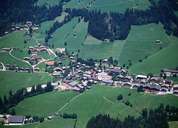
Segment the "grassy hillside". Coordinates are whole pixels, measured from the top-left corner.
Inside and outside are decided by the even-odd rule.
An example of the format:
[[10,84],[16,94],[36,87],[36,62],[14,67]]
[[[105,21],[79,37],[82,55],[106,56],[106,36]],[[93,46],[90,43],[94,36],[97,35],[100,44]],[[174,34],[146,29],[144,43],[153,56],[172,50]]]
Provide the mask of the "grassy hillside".
[[[158,106],[162,103],[163,104],[169,104],[174,106],[178,106],[178,102],[176,102],[178,99],[176,96],[169,95],[163,96],[158,96],[149,94],[139,93],[135,90],[131,90],[126,88],[117,88],[102,86],[96,86],[91,89],[92,90],[87,91],[82,94],[79,95],[71,101],[61,110],[61,113],[65,112],[68,113],[77,113],[78,117],[77,126],[79,128],[84,128],[87,122],[91,117],[96,115],[100,113],[104,113],[109,114],[114,117],[117,117],[122,119],[128,115],[138,116],[142,109],[147,108],[154,108]],[[68,100],[76,95],[75,93],[69,92],[57,92],[55,93],[50,93],[30,98],[23,101],[19,104],[17,105],[16,110],[18,114],[25,114],[25,113],[39,115],[48,113],[56,111],[56,110],[61,108],[61,106],[65,104]],[[117,101],[117,96],[120,94],[124,95],[123,96],[123,100],[121,101]],[[125,101],[129,101],[133,106],[134,107],[130,107],[124,104]],[[42,109],[37,106],[47,106],[43,108]],[[69,97],[69,99],[65,99],[65,97]],[[54,128],[52,126],[52,124],[50,128]],[[31,104],[33,101],[33,105]],[[28,126],[24,127],[28,128]]]
[[[24,115],[28,114],[33,115],[43,116],[47,116],[51,114],[53,114],[59,109],[72,98],[78,94],[74,92],[51,92],[49,93],[48,93],[33,97],[26,99],[22,102],[18,104],[15,108],[15,111],[19,114]],[[43,108],[39,107],[39,105],[41,106],[45,106]]]
[[178,53],[177,55],[178,47],[178,43],[176,42],[174,42],[174,43],[167,47],[168,48],[163,49],[157,53],[151,56],[147,59],[145,60],[141,63],[139,63],[135,65],[130,68],[130,72],[135,73],[159,73],[161,69],[168,68],[174,68],[178,66]]
[[14,91],[22,88],[25,87],[33,86],[33,85],[41,83],[46,83],[46,82],[51,80],[51,78],[47,73],[41,74],[43,73],[35,73],[33,74],[29,73],[25,73],[9,72],[0,72],[0,96],[3,96],[9,93],[10,90]]
[[50,39],[50,40],[49,42],[55,45],[53,46],[55,47],[64,47],[64,43],[67,39],[71,32],[72,34],[73,30],[77,24],[78,22],[78,18],[75,18],[73,19],[69,22],[64,25],[60,28],[59,28],[54,32],[52,36],[54,38]]
[[111,11],[116,12],[120,12],[122,13],[126,11],[126,9],[131,8],[139,9],[143,10],[148,8],[150,5],[150,4],[149,0],[124,0],[126,1],[118,0],[94,0],[96,1],[92,0],[72,0],[66,4],[65,8],[85,8],[91,10],[99,10],[105,12]]
[[[127,36],[126,42],[121,53],[120,59],[120,63],[123,64],[128,64],[128,60],[132,60],[132,64],[137,63],[141,58],[142,60],[145,58],[151,55],[152,55],[160,50],[160,48],[163,48],[168,45],[172,42],[172,38],[169,39],[169,37],[165,32],[162,25],[160,24],[147,24],[149,25],[135,26],[132,27],[128,37]],[[156,40],[160,40],[162,42],[160,43],[156,43]]]
[[0,52],[0,62],[1,62],[5,64],[10,64],[15,65],[21,67],[30,67],[29,64],[26,63],[22,61],[12,57],[13,56],[8,55],[10,54],[6,52]]
[[13,48],[14,47],[19,48],[23,48],[24,46],[24,32],[22,31],[16,31],[14,32],[13,32],[4,36],[0,38],[0,48],[9,47]]

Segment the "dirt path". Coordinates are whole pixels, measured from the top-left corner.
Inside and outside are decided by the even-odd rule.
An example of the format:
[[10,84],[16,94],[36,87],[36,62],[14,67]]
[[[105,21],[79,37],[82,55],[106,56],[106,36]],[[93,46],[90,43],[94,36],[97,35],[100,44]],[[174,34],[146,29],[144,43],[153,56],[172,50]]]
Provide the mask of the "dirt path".
[[49,48],[47,49],[49,56],[50,54],[50,53],[54,55],[56,57],[57,57],[56,53],[52,50]]
[[26,63],[31,67],[33,66],[29,63],[29,62],[22,59],[18,58],[13,55],[12,54],[13,49],[12,48],[9,52],[9,55],[13,58],[19,61]]
[[112,104],[114,104],[114,102],[104,96],[103,95],[103,99]]
[[61,111],[65,108],[72,102],[82,95],[84,93],[82,93],[76,96],[71,99],[59,109],[58,109],[57,113],[61,112]]
[[5,67],[4,63],[0,62],[3,68],[2,67],[1,71],[6,71],[6,67]]

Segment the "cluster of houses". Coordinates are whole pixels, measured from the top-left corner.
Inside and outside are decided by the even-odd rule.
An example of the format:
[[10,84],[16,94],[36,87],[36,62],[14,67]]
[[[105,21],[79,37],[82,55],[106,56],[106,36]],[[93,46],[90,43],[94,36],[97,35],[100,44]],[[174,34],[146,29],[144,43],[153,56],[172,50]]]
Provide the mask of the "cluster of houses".
[[47,47],[40,44],[37,44],[39,45],[32,47],[31,45],[28,49],[28,53],[31,55],[28,57],[24,57],[24,61],[25,60],[32,64],[32,65],[36,64],[42,60],[43,58],[41,56],[40,57],[38,53],[43,52],[48,52],[48,51]]
[[[65,85],[67,89],[71,89],[77,91],[82,92],[86,89],[90,89],[92,84],[96,84],[99,83],[103,85],[117,86],[122,87],[128,87],[132,89],[136,89],[141,88],[146,92],[158,94],[162,95],[165,94],[178,94],[178,87],[177,87],[173,85],[173,81],[162,78],[164,77],[156,76],[152,76],[152,77],[144,75],[129,75],[127,71],[127,70],[124,69],[120,67],[114,66],[113,65],[107,66],[107,60],[103,60],[102,64],[106,67],[102,68],[96,63],[95,62],[95,66],[90,66],[80,62],[76,62],[76,60],[75,59],[71,57],[71,62],[75,63],[75,64],[71,66],[61,67],[54,67],[54,71],[53,71],[52,75],[57,78],[62,79],[62,84],[58,84],[58,86],[63,85]],[[172,75],[175,75],[178,71],[174,69],[173,73],[171,70]],[[64,78],[63,75],[64,75],[66,71],[68,71],[66,76]]]
[[4,33],[5,35],[11,32],[16,31],[27,31],[29,34],[29,30],[31,27],[32,31],[35,31],[39,29],[39,25],[33,24],[32,21],[26,21],[26,23],[24,24],[12,24],[11,29],[12,30],[6,31]]
[[20,72],[32,72],[32,68],[28,67],[21,67],[11,64],[5,64],[6,70]]

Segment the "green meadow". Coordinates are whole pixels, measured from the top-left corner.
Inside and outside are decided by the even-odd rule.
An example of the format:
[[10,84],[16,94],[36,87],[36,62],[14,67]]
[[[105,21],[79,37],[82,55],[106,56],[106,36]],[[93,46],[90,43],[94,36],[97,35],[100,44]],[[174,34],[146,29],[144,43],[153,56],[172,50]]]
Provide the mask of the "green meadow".
[[10,33],[0,38],[0,48],[7,48],[5,47],[12,48],[24,48],[24,32],[22,31],[17,31]]
[[26,63],[21,60],[20,60],[9,55],[9,53],[5,52],[0,52],[0,62],[5,63],[3,64],[8,64],[15,65],[19,67],[30,67],[29,64]]
[[176,43],[171,44],[167,47],[158,52],[153,55],[149,57],[141,63],[136,64],[131,67],[130,70],[131,73],[145,73],[143,74],[150,73],[156,73],[156,74],[160,72],[162,70],[160,69],[169,68],[174,68],[178,66],[178,53],[177,55],[178,47],[178,42],[174,42]]
[[96,10],[104,12],[118,12],[123,13],[127,10],[125,9],[132,8],[142,10],[148,9],[150,5],[150,4],[149,0],[126,0],[122,1],[118,0],[72,0],[67,3],[66,2],[65,8],[77,8],[77,9],[81,8],[85,8],[89,10]]
[[[174,106],[178,106],[177,97],[172,95],[158,96],[150,94],[140,93],[139,94],[136,90],[132,90],[125,88],[118,88],[103,86],[94,86],[92,89],[85,92],[81,94],[77,94],[73,92],[56,92],[48,93],[26,99],[20,103],[15,107],[17,114],[45,115],[49,114],[56,112],[59,110],[61,110],[57,112],[64,113],[64,112],[69,113],[76,113],[78,116],[77,127],[79,128],[83,128],[86,126],[87,122],[91,117],[96,115],[99,114],[109,114],[113,117],[122,119],[129,115],[134,116],[139,116],[140,112],[145,108],[149,109],[158,107],[161,104],[167,105],[168,104]],[[124,95],[123,96],[123,100],[118,102],[117,97],[120,94]],[[125,101],[129,101],[133,106],[131,107],[124,104]],[[25,126],[23,127],[27,128],[30,126]],[[43,126],[43,122],[42,124],[38,124]],[[45,106],[41,108],[40,106]],[[44,122],[44,123],[48,123],[49,122]],[[61,107],[64,106],[65,104],[65,107]],[[52,125],[51,128],[53,128]],[[36,125],[31,125],[34,126]]]
[[5,72],[0,72],[0,96],[8,95],[10,90],[14,91],[22,88],[33,86],[37,84],[43,83],[47,83],[47,82],[52,80],[52,77],[48,75],[50,74],[44,73],[20,73],[7,71]]

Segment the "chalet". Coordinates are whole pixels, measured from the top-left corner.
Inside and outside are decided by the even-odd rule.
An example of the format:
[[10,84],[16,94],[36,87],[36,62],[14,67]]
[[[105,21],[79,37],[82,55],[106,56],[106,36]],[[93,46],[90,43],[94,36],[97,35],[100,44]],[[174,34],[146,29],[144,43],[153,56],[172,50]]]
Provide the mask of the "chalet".
[[159,83],[157,84],[162,83],[164,82],[163,79],[163,78],[156,76],[152,77],[147,81],[154,83]]
[[137,74],[136,79],[140,82],[146,83],[147,81],[147,76],[143,75],[138,75]]
[[101,81],[105,81],[113,79],[111,78],[113,77],[104,72],[100,72],[102,73],[95,74],[97,75],[97,79]]
[[132,87],[132,84],[130,82],[126,82],[121,84],[123,85],[121,86],[128,87],[130,87],[128,88]]
[[47,84],[43,84],[42,83],[41,88],[45,89],[47,86]]
[[31,92],[32,91],[32,87],[27,87],[26,90],[27,92]]
[[62,53],[61,54],[65,52],[67,50],[64,48],[57,48],[54,50],[58,53]]
[[23,125],[25,121],[25,117],[23,116],[14,116],[8,115],[7,118],[5,125]]
[[109,85],[113,85],[113,80],[102,80],[103,83]]
[[79,83],[77,81],[73,81],[68,84],[73,87],[77,85]]
[[27,21],[26,24],[29,28],[30,27],[34,24],[30,21]]
[[161,86],[159,84],[155,83],[148,83],[150,84],[146,84],[144,87],[144,90],[147,92],[157,93],[161,90]]
[[54,66],[55,62],[56,61],[48,61],[44,63],[48,66]]
[[173,86],[173,94],[178,95],[178,84],[177,84]]
[[178,76],[178,70],[168,69],[163,69],[162,72],[163,73],[167,76],[169,77],[174,76]]

